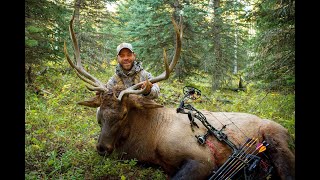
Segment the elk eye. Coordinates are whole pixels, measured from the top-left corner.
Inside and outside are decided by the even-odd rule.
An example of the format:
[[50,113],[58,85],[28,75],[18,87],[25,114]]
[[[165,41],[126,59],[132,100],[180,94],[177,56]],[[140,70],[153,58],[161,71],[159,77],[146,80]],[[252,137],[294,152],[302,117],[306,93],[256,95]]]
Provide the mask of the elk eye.
[[126,117],[127,113],[124,113],[122,119],[124,119]]

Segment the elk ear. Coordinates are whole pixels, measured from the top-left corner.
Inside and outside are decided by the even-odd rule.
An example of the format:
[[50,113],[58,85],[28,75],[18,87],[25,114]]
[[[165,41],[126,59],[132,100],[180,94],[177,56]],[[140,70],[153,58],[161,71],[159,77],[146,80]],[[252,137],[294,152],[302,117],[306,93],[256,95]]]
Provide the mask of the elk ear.
[[96,96],[88,100],[83,101],[79,102],[77,102],[77,104],[86,106],[91,107],[99,107],[101,104],[101,99],[100,95],[96,95]]
[[136,99],[132,101],[133,106],[139,109],[147,109],[160,108],[164,107],[163,105],[159,104],[154,101],[150,99],[144,98],[136,98]]
[[151,100],[148,100],[151,102],[148,102],[144,101],[142,105],[143,107],[144,108],[149,109],[156,108],[160,108],[164,107],[164,106],[155,102]]

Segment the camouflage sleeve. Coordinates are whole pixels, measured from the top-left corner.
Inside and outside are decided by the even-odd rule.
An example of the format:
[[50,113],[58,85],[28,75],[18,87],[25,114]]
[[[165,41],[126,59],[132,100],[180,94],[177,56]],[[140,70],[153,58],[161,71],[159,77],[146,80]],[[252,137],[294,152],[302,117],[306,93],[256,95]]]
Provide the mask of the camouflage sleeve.
[[112,90],[112,89],[117,83],[116,79],[113,75],[108,81],[106,85],[106,86],[108,90]]
[[[160,89],[157,83],[153,83],[153,85],[149,94],[144,96],[149,99],[154,99],[158,98],[160,93]],[[144,70],[142,70],[140,78],[141,81],[145,81],[146,80],[146,76],[149,78],[147,79],[151,79],[154,77],[151,75],[152,74]]]

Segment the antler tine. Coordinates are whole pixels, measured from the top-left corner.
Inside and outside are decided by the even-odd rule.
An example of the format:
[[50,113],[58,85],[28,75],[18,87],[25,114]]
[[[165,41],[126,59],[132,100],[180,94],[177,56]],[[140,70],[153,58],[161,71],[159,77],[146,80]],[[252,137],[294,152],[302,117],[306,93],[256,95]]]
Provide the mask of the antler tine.
[[64,52],[69,63],[71,67],[75,69],[78,76],[80,78],[84,81],[93,86],[93,87],[86,86],[89,90],[94,91],[103,91],[101,92],[107,91],[107,89],[104,85],[103,83],[102,83],[97,79],[86,71],[85,70],[82,65],[80,56],[80,52],[77,40],[75,36],[73,28],[73,23],[75,14],[75,10],[69,24],[69,30],[71,39],[72,39],[75,57],[77,63],[75,66],[74,64],[71,60],[68,54],[66,46],[66,42],[64,42]]
[[182,16],[180,16],[180,29],[179,27],[172,16],[171,15],[171,20],[173,24],[176,35],[176,48],[175,53],[171,62],[169,66],[168,67],[167,57],[165,49],[164,48],[163,54],[164,58],[165,70],[163,73],[156,77],[150,80],[151,83],[155,83],[160,81],[168,79],[171,72],[172,72],[180,57],[181,51],[181,46],[182,32]]
[[180,58],[181,48],[182,31],[182,16],[180,16],[180,29],[178,26],[173,17],[171,17],[172,23],[173,23],[176,34],[176,49],[172,62],[171,61],[169,68],[171,73],[173,69],[177,63],[179,58]]
[[[180,29],[179,27],[172,16],[171,15],[171,20],[173,24],[176,35],[176,46],[175,53],[171,62],[169,66],[168,64],[167,55],[165,49],[163,49],[164,62],[165,66],[165,71],[161,74],[158,76],[149,80],[152,83],[160,82],[160,81],[168,79],[171,72],[172,72],[180,57],[181,50],[182,28],[182,16],[180,16]],[[142,94],[145,92],[146,88],[145,88],[141,90],[136,90],[139,88],[140,88],[143,83],[144,82],[140,82],[140,83],[134,85],[120,92],[119,97],[118,95],[118,100],[122,101],[121,100],[124,94]],[[148,79],[146,76],[146,80],[148,81]]]

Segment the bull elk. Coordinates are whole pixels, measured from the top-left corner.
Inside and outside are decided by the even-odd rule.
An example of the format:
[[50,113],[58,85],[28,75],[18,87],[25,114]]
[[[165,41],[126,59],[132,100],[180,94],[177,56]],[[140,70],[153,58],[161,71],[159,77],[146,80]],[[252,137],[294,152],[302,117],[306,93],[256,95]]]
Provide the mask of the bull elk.
[[[205,145],[199,145],[195,139],[195,135],[201,134],[207,130],[204,126],[200,126],[192,131],[190,127],[190,121],[186,115],[181,113],[177,113],[176,109],[165,107],[155,102],[140,95],[145,90],[140,88],[142,83],[136,84],[124,90],[115,88],[111,90],[106,88],[104,84],[84,70],[81,62],[79,49],[73,29],[74,15],[70,21],[69,29],[75,52],[76,66],[71,60],[67,52],[66,45],[64,43],[64,50],[68,63],[76,70],[78,77],[93,87],[86,86],[89,90],[101,92],[100,96],[96,96],[90,100],[81,102],[78,104],[93,107],[101,107],[97,114],[97,120],[101,128],[101,130],[96,147],[98,154],[103,156],[108,155],[115,151],[121,154],[121,158],[128,159],[136,158],[138,161],[156,164],[161,166],[171,179],[207,179],[211,174],[225,163],[232,153],[232,149],[225,143],[221,142],[216,136],[208,136]],[[273,179],[295,179],[295,159],[294,150],[289,149],[289,144],[290,136],[285,128],[272,120],[262,119],[252,114],[231,112],[213,112],[202,110],[200,112],[207,117],[207,121],[213,126],[218,129],[223,129],[229,140],[239,147],[245,143],[248,137],[255,137],[258,142],[267,141],[269,145],[265,153],[274,167],[274,172],[271,177]],[[167,79],[175,66],[180,56],[181,49],[182,27],[180,18],[180,26],[172,19],[176,40],[175,53],[170,64],[168,66],[165,50],[164,56],[165,72],[149,81],[153,83]]]

